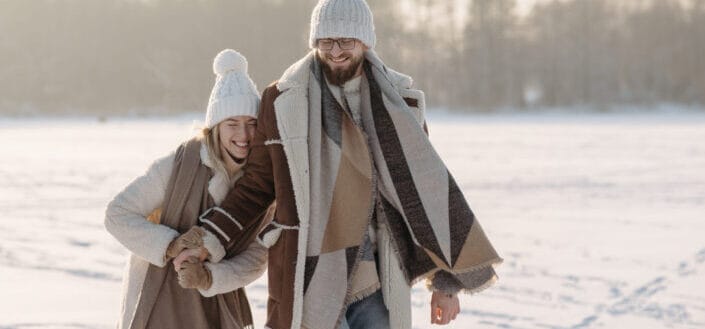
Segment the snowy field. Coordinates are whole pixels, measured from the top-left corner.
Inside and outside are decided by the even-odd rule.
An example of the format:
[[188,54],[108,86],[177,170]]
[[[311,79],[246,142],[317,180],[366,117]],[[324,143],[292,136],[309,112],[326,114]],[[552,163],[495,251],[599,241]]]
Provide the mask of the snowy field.
[[[660,328],[705,328],[705,114],[562,115],[540,115],[432,116],[429,125],[432,138],[505,262],[498,270],[501,279],[497,285],[477,296],[461,296],[462,311],[455,323],[444,328],[503,329]],[[157,157],[167,153],[192,133],[192,115],[157,119],[114,119],[101,123],[92,118],[52,119],[0,119],[0,325],[0,329],[39,328],[113,328],[120,308],[120,282],[127,251],[103,229],[103,212],[108,201]],[[414,328],[430,328],[429,294],[419,285],[413,290]],[[247,288],[258,328],[262,328],[266,311],[266,281],[264,277]]]

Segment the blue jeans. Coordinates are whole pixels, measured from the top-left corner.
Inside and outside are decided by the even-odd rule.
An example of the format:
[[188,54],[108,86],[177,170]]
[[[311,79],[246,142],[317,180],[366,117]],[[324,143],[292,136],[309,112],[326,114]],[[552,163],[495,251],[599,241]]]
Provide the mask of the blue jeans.
[[377,290],[375,293],[365,298],[350,305],[347,310],[344,319],[338,329],[390,329],[389,322],[389,312],[385,306],[381,290]]

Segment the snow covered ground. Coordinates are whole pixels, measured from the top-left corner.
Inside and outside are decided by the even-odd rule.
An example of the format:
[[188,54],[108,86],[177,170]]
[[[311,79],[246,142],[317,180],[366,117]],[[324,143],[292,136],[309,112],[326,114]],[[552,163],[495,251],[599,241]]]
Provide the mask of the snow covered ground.
[[[432,138],[505,262],[499,269],[500,283],[477,296],[461,296],[462,312],[457,321],[445,328],[507,329],[652,328],[705,328],[705,114],[541,115],[432,116],[429,125]],[[0,307],[0,328],[113,328],[120,308],[120,282],[127,251],[103,229],[103,212],[108,200],[155,159],[169,151],[192,133],[192,115],[166,118],[112,119],[102,123],[90,118],[52,119],[0,119]],[[419,285],[413,290],[414,328],[429,328],[429,294]],[[266,310],[266,281],[263,277],[248,288],[257,327],[262,328]]]

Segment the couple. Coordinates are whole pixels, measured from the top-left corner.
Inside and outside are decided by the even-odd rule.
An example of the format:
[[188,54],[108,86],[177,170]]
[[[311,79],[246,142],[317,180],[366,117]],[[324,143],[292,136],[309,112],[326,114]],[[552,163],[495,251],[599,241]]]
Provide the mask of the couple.
[[460,312],[457,293],[480,291],[497,280],[493,267],[501,262],[449,172],[429,142],[425,130],[423,92],[411,88],[411,78],[387,68],[374,51],[375,35],[371,11],[364,0],[320,0],[312,12],[309,43],[311,52],[284,72],[282,77],[263,91],[261,103],[246,70],[246,61],[234,51],[224,51],[215,58],[214,68],[218,76],[209,103],[203,136],[186,142],[168,157],[156,161],[145,175],[135,180],[108,205],[105,227],[133,253],[126,279],[121,328],[252,328],[252,317],[243,288],[268,269],[267,328],[335,329],[340,328],[411,328],[410,286],[424,278],[431,292],[431,323],[448,324]]

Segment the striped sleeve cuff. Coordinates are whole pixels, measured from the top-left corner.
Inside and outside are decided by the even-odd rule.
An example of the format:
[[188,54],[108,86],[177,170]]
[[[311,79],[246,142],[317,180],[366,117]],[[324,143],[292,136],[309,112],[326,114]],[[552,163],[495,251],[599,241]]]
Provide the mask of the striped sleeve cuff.
[[237,219],[220,207],[212,207],[199,216],[199,222],[203,228],[215,235],[222,245],[222,246],[226,246],[230,245],[233,238],[237,236],[243,229],[243,227]]

